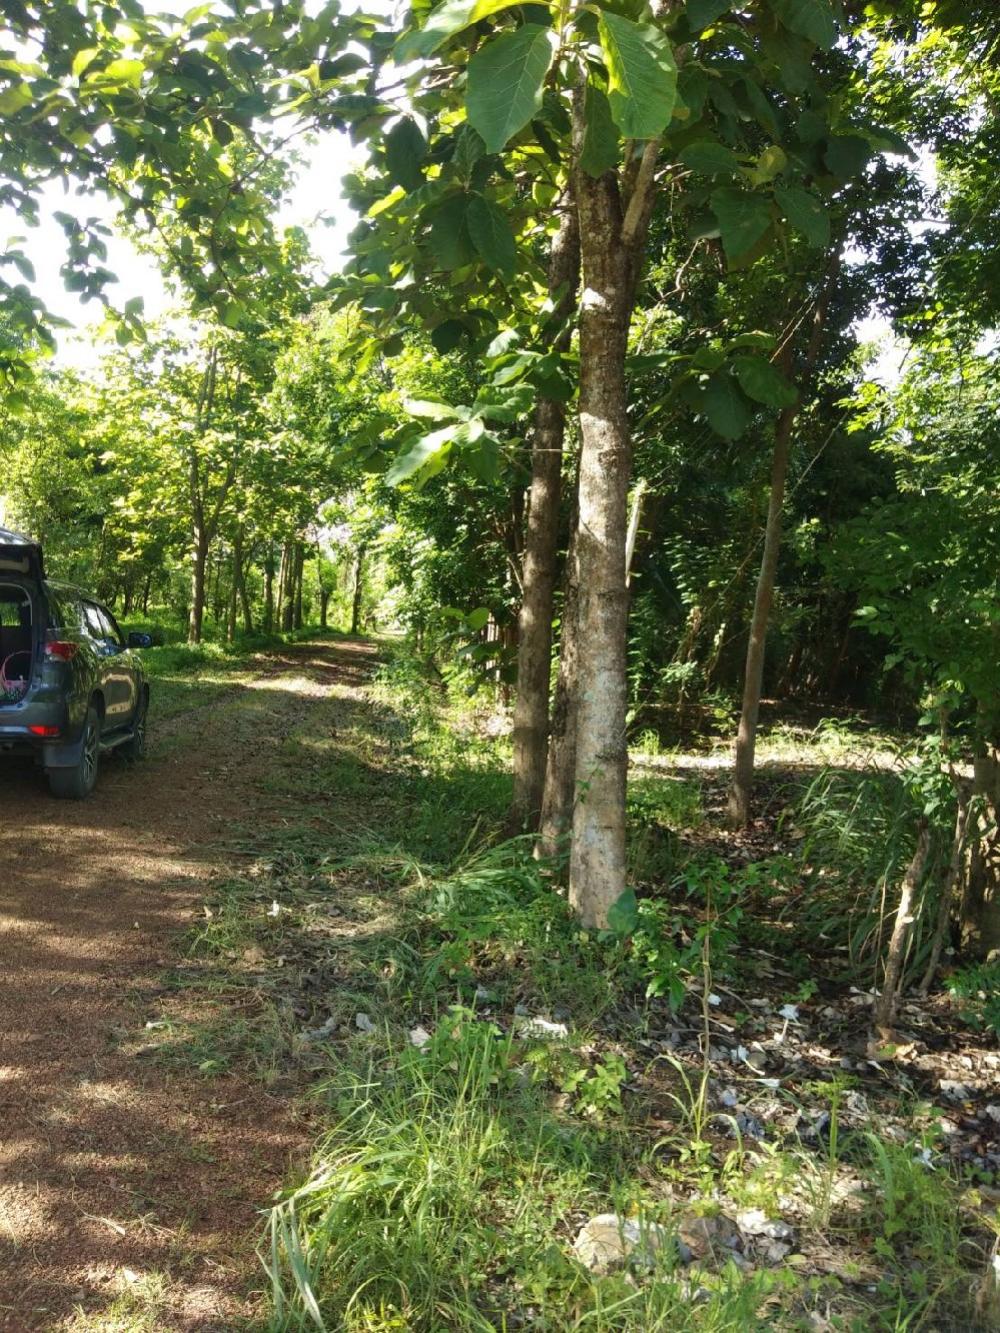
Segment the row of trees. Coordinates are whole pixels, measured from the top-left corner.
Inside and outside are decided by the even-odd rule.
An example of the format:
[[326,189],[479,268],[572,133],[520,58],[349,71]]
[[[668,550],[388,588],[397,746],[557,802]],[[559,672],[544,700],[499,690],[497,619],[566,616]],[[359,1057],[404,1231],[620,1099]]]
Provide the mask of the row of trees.
[[[230,553],[229,610],[253,619],[247,570],[258,568],[264,621],[294,622],[311,528],[324,501],[339,499],[353,536],[354,591],[372,551],[400,593],[400,616],[422,635],[444,614],[467,635],[491,612],[489,663],[516,654],[513,825],[538,829],[544,850],[568,849],[569,896],[586,924],[602,925],[625,886],[625,789],[630,713],[688,701],[696,685],[741,688],[731,819],[751,818],[755,736],[763,686],[809,681],[834,698],[930,699],[946,728],[960,798],[959,751],[974,753],[975,856],[962,855],[981,949],[1000,931],[991,829],[997,807],[997,581],[978,519],[988,516],[992,356],[980,336],[997,322],[989,278],[998,253],[992,184],[997,20],[986,4],[851,5],[822,0],[523,6],[502,0],[447,0],[413,6],[399,30],[367,16],[245,2],[232,16],[201,5],[182,19],[149,18],[138,4],[18,6],[14,32],[43,53],[38,65],[13,61],[0,162],[26,215],[53,159],[118,200],[208,327],[197,344],[158,336],[121,360],[120,382],[83,386],[118,432],[91,469],[129,549],[190,554],[190,635],[199,637],[213,549]],[[361,218],[344,275],[317,289],[300,237],[278,237],[270,224],[289,116],[302,128],[346,127],[370,152],[347,190]],[[916,349],[902,387],[887,396],[865,384],[853,328],[874,307],[891,318]],[[20,387],[45,336],[44,318],[26,286],[10,289],[8,404],[28,424],[38,409]],[[74,221],[67,272],[73,284],[105,300],[99,238]],[[127,306],[112,318],[123,346],[138,334],[139,311]],[[959,619],[941,616],[941,599],[961,589]],[[77,435],[92,433],[101,411],[87,404]],[[82,143],[108,125],[114,151]],[[58,386],[51,411],[73,411],[73,397]],[[918,155],[937,160],[938,183],[929,186]],[[774,654],[776,587],[783,662]]]

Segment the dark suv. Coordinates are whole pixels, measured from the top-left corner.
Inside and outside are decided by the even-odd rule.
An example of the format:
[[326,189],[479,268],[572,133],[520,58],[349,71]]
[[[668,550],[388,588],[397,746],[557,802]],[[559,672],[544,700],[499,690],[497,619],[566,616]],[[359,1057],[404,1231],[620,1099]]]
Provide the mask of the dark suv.
[[0,527],[0,753],[31,754],[45,770],[52,793],[59,798],[83,799],[96,783],[100,754],[116,748],[132,759],[144,755],[149,689],[141,659],[131,648],[149,646],[149,635],[131,633],[126,641],[113,615],[101,604],[74,588],[46,580],[41,547],[29,539]]

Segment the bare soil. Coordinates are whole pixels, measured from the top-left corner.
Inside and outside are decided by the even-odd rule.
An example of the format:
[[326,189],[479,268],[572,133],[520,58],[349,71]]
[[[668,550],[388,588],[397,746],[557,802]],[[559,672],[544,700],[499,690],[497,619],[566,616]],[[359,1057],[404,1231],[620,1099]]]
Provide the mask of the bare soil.
[[230,1330],[254,1325],[261,1308],[262,1270],[254,1252],[262,1227],[260,1212],[310,1146],[309,1124],[292,1099],[232,1075],[205,1079],[142,1057],[137,1044],[156,1009],[165,970],[177,961],[205,886],[231,868],[233,839],[241,827],[274,825],[283,819],[282,802],[264,787],[269,763],[318,698],[360,689],[373,659],[370,644],[305,644],[257,660],[258,675],[228,687],[208,706],[195,706],[158,726],[153,692],[150,759],[132,768],[116,757],[105,759],[96,793],[85,803],[58,803],[49,797],[41,775],[29,766],[0,766],[0,1330],[114,1328],[100,1317],[129,1286],[157,1277],[167,1293],[155,1328],[165,1330]]

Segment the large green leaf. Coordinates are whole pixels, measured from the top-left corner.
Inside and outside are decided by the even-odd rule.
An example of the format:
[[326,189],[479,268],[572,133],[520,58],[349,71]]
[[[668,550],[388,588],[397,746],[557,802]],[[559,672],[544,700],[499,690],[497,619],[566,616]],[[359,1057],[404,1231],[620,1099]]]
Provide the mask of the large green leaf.
[[730,187],[723,187],[712,192],[710,203],[713,212],[718,221],[724,251],[730,264],[737,264],[750,253],[767,232],[772,220],[770,200],[761,195]]
[[588,174],[596,178],[615,167],[619,161],[620,138],[612,116],[608,98],[602,89],[589,80],[585,91],[585,133],[580,159],[580,168]]
[[831,0],[772,0],[775,11],[783,23],[794,33],[807,38],[819,46],[828,49],[833,46],[836,38],[836,27]]
[[541,108],[543,85],[553,57],[553,35],[550,29],[536,25],[527,25],[513,32],[503,33],[482,47],[469,63],[467,81],[467,114],[469,123],[477,130],[491,153],[499,152],[513,135],[523,128]]
[[748,397],[766,406],[779,409],[792,406],[797,398],[796,390],[779,369],[763,357],[744,355],[735,359],[734,368],[741,388]]
[[859,135],[833,135],[828,139],[824,154],[826,163],[834,175],[846,180],[861,174],[874,153],[869,142]]
[[467,228],[468,197],[462,193],[450,197],[436,210],[431,221],[429,240],[430,249],[439,266],[447,272],[472,262],[476,254]]
[[610,932],[622,938],[629,936],[636,930],[639,922],[639,909],[637,897],[634,889],[629,887],[614,901],[608,911],[608,928]]
[[396,45],[393,58],[397,64],[430,56],[451,37],[477,22],[505,9],[515,7],[521,0],[446,0],[433,9],[424,27],[417,31],[404,34]]
[[659,137],[670,121],[676,100],[677,70],[670,44],[662,32],[651,24],[634,22],[607,10],[599,17],[599,32],[608,72],[610,109],[613,117],[624,138],[641,140]]
[[775,187],[775,197],[779,207],[790,224],[804,235],[811,246],[826,247],[830,239],[830,220],[825,206],[817,196],[799,186]]
[[710,24],[723,15],[731,8],[732,0],[687,0],[686,11],[689,23],[695,31],[700,32]]
[[749,425],[750,411],[747,402],[728,370],[712,375],[705,389],[703,399],[704,412],[712,428],[725,439],[734,440],[741,436]]
[[420,437],[398,456],[385,475],[386,484],[395,487],[412,476],[435,458],[450,450],[456,426],[448,426]]
[[705,139],[693,141],[680,152],[679,160],[685,166],[698,173],[708,175],[724,175],[735,176],[739,168],[739,160],[734,152],[723,144],[714,140]]
[[504,212],[493,202],[477,195],[470,200],[467,212],[467,223],[469,234],[477,252],[489,267],[507,277],[516,270],[516,248],[513,234]]
[[391,179],[409,191],[421,186],[424,179],[421,164],[427,150],[427,144],[421,129],[411,117],[403,117],[386,133],[385,140],[386,165]]

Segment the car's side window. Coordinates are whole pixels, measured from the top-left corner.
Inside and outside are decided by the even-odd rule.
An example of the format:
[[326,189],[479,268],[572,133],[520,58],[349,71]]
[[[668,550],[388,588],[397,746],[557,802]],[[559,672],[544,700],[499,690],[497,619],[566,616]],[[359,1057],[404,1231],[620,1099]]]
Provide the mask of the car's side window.
[[119,650],[125,649],[125,639],[115,618],[106,607],[100,606],[98,608],[103,622],[106,626],[106,636],[110,638]]
[[85,625],[87,631],[91,638],[97,641],[107,652],[118,652],[121,646],[107,617],[98,605],[84,601],[83,606]]

